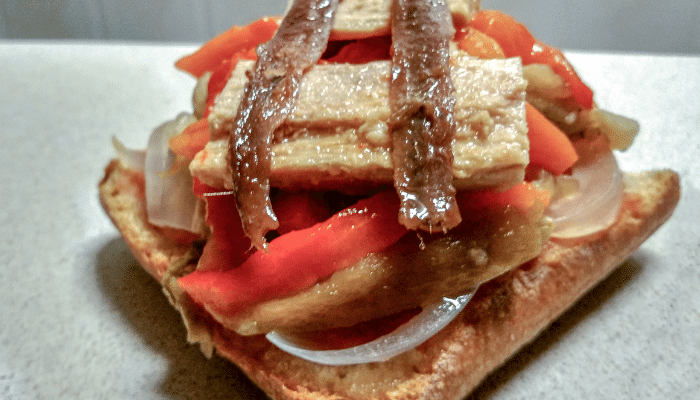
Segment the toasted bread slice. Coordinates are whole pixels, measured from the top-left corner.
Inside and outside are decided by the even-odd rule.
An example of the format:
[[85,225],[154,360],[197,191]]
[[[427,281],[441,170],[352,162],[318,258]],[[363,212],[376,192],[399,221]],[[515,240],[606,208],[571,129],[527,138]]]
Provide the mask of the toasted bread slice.
[[[187,310],[187,305],[177,304],[181,312],[196,315],[200,331],[190,336],[192,341],[201,341],[216,348],[218,354],[234,362],[273,399],[355,399],[378,398],[401,399],[460,399],[476,387],[481,380],[545,328],[585,292],[609,274],[670,217],[680,197],[679,177],[673,171],[650,171],[625,175],[625,192],[622,209],[614,225],[605,231],[589,237],[565,241],[549,240],[537,258],[483,285],[461,315],[442,331],[419,347],[385,362],[339,367],[318,365],[282,352],[260,336],[244,337],[227,330],[197,310]],[[185,259],[190,246],[179,243],[177,235],[147,223],[144,199],[143,176],[112,161],[106,169],[106,175],[99,185],[99,194],[104,208],[143,267],[158,280],[167,284],[168,270]]]

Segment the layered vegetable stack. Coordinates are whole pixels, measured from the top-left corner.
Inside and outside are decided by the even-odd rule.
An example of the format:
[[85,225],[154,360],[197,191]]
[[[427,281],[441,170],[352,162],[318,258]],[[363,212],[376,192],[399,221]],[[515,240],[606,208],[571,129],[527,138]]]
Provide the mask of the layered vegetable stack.
[[197,248],[187,264],[171,270],[173,295],[193,308],[203,308],[221,324],[243,335],[282,333],[314,348],[350,347],[370,340],[399,325],[448,298],[472,293],[479,285],[535,257],[550,236],[569,238],[593,234],[613,223],[622,198],[622,179],[610,149],[627,147],[637,128],[633,122],[595,108],[592,94],[559,50],[540,43],[515,19],[495,11],[479,11],[478,2],[448,2],[396,1],[392,11],[384,1],[370,13],[350,0],[344,2],[297,0],[283,20],[267,18],[227,31],[175,64],[198,79],[192,113],[183,114],[153,132],[142,168],[135,154],[120,147],[122,161],[145,171],[149,222],[166,227],[173,239]]

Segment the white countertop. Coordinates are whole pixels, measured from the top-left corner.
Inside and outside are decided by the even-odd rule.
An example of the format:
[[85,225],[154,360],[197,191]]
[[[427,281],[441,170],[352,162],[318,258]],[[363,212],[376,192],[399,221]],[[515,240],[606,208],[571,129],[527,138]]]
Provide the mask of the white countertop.
[[[196,347],[186,344],[184,328],[157,285],[138,265],[98,204],[96,186],[112,153],[110,138],[115,135],[132,147],[144,146],[151,128],[187,109],[194,80],[172,68],[173,61],[194,48],[185,46],[141,45],[62,42],[0,42],[0,260],[0,399],[202,399],[249,398],[260,395],[235,367],[220,359],[206,360]],[[632,149],[618,155],[622,169],[672,168],[681,174],[683,195],[673,218],[609,277],[477,389],[472,399],[685,399],[697,396],[700,389],[700,136],[700,57],[569,53],[583,79],[593,87],[600,106],[637,119],[643,127]]]

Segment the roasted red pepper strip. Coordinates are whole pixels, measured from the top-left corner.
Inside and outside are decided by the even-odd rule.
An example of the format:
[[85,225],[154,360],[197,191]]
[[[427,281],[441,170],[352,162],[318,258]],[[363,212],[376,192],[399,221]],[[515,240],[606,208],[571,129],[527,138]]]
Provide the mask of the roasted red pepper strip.
[[465,214],[465,220],[471,215],[479,216],[481,211],[488,208],[504,208],[510,206],[515,208],[523,212],[527,212],[533,209],[538,203],[542,206],[547,206],[550,201],[550,192],[536,188],[532,183],[526,182],[522,182],[503,192],[488,191],[460,192],[457,197],[460,207]]
[[339,63],[362,64],[374,61],[383,60],[390,60],[391,37],[387,36],[378,36],[369,38],[356,40],[349,43],[342,47],[338,53],[326,60],[332,63]]
[[212,39],[201,47],[196,52],[182,58],[175,63],[176,67],[193,75],[198,78],[207,71],[213,70],[224,60],[231,58],[234,54],[254,48],[259,44],[266,42],[271,38],[277,29],[278,25],[276,20],[271,18],[263,18],[244,27],[235,26]]
[[566,59],[560,50],[546,45],[536,40],[526,27],[510,16],[497,11],[485,10],[476,14],[470,23],[471,27],[484,33],[497,41],[507,57],[521,57],[524,65],[536,63],[549,65],[570,87],[571,95],[582,109],[591,109],[593,105],[593,91],[583,83],[571,65]]
[[542,114],[533,106],[526,102],[526,115],[528,126],[528,137],[530,145],[530,165],[541,167],[555,175],[559,175],[570,169],[578,159],[578,155],[568,136]]
[[273,203],[273,208],[280,222],[277,232],[281,235],[297,230],[305,229],[324,221],[331,217],[331,213],[328,207],[320,196],[315,196],[309,192],[300,192],[298,193],[288,193],[278,194]]
[[169,144],[170,149],[176,154],[183,156],[190,160],[194,158],[197,153],[203,149],[210,139],[210,135],[208,119],[205,117],[187,127],[184,131],[170,139]]
[[307,287],[338,270],[347,268],[370,253],[383,250],[399,240],[407,231],[396,219],[399,203],[395,192],[386,191],[364,200],[336,214],[328,220],[306,229],[290,232],[269,242],[269,253],[257,251],[240,266],[223,272],[215,271],[196,271],[179,279],[179,284],[195,302],[204,306],[216,315],[233,315],[244,308],[266,300],[294,293]]
[[205,201],[206,207],[206,222],[212,231],[205,245],[197,267],[199,271],[223,271],[237,267],[247,259],[250,254],[248,242],[245,237],[235,205],[231,198],[233,193],[218,190],[202,184],[195,178],[194,183],[194,194]]

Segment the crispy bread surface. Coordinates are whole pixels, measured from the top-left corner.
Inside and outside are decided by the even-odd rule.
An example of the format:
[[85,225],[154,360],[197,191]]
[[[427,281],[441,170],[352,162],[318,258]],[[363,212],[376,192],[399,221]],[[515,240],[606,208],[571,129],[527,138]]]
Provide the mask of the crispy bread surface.
[[[225,329],[205,316],[199,316],[217,353],[235,363],[273,399],[354,399],[377,398],[400,399],[460,399],[476,387],[481,380],[545,328],[585,292],[605,277],[622,262],[670,217],[680,197],[679,177],[673,171],[650,171],[642,173],[625,175],[625,193],[623,206],[614,225],[605,231],[590,237],[566,241],[550,240],[537,258],[483,285],[463,312],[448,327],[419,347],[385,362],[339,367],[317,365],[282,352],[260,336],[244,337]],[[149,273],[162,282],[167,270],[188,252],[188,247],[179,243],[171,233],[147,224],[144,200],[143,176],[125,168],[113,160],[106,169],[106,174],[99,186],[99,195],[103,206],[137,259]]]

